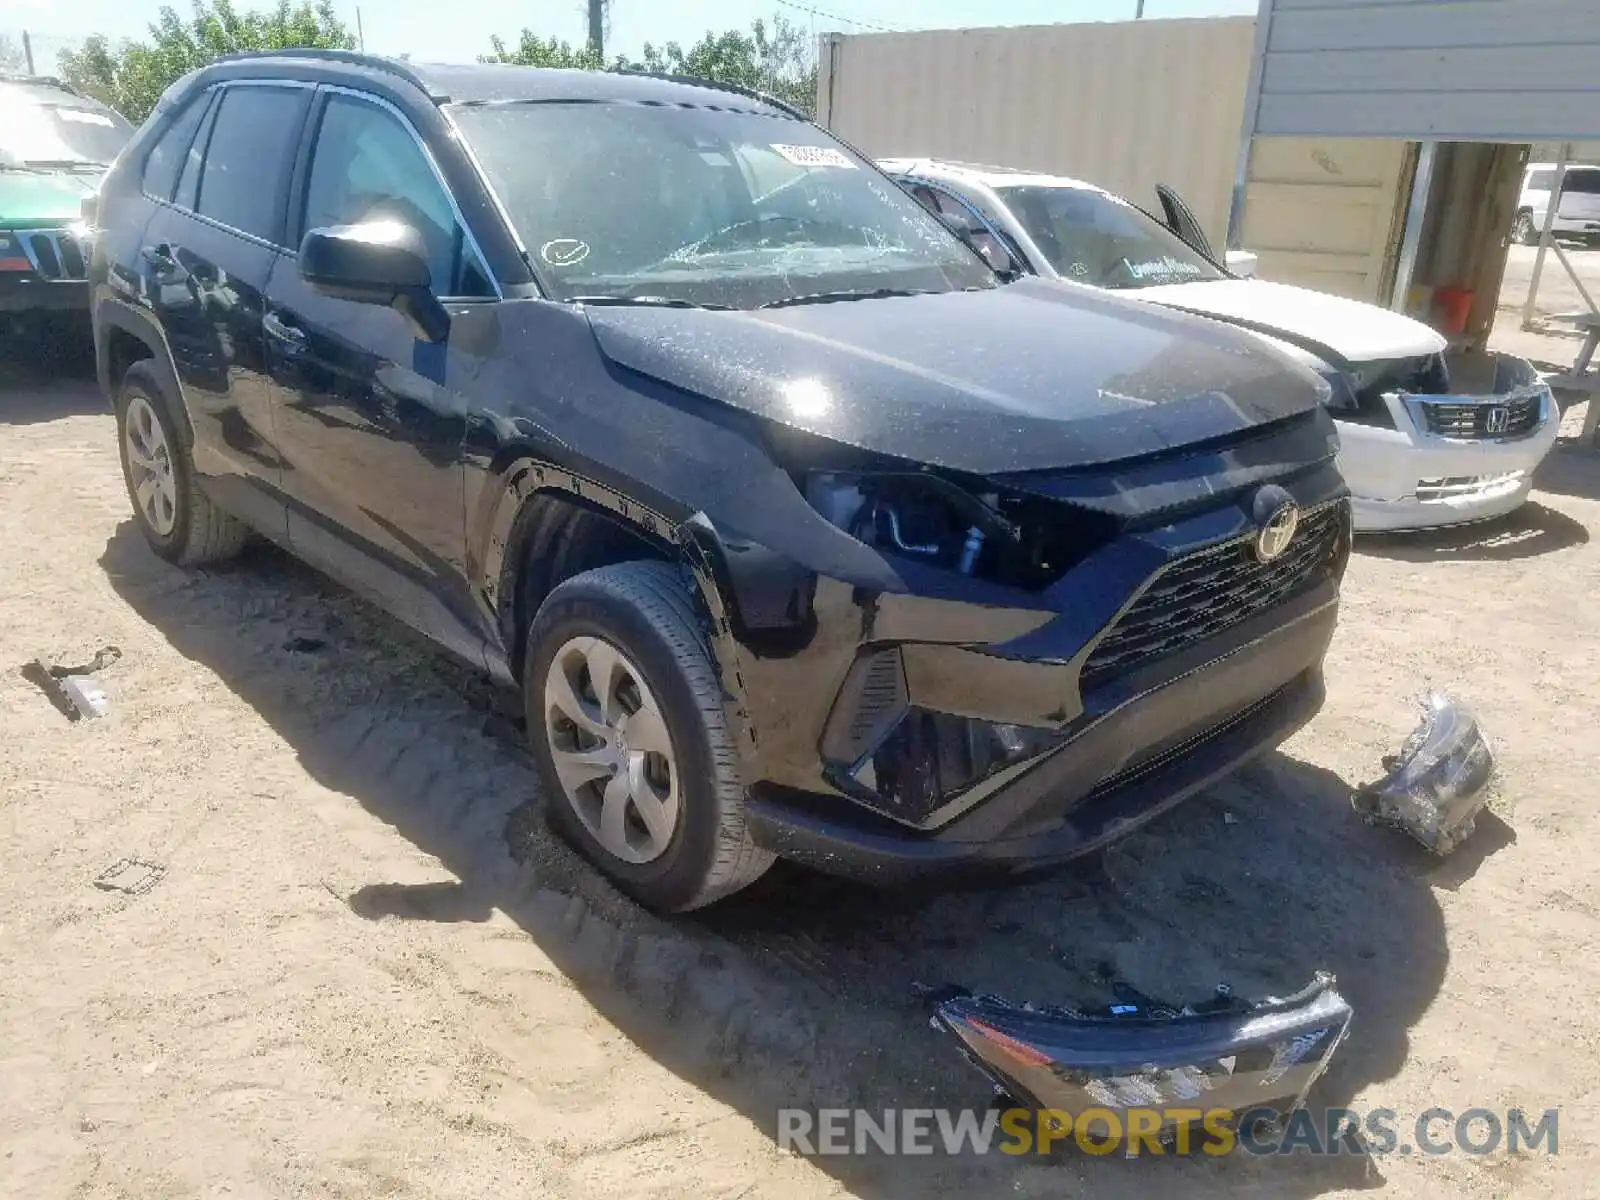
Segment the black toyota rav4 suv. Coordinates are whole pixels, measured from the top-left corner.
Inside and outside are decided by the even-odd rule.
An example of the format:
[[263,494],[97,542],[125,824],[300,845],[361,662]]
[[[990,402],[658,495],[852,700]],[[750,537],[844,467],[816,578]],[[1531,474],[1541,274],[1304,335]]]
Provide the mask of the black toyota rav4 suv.
[[556,826],[625,890],[664,911],[700,906],[750,883],[778,856],[876,882],[1044,867],[1103,844],[1288,736],[1316,711],[1350,538],[1322,382],[1250,334],[1067,284],[1007,279],[861,156],[777,101],[692,80],[495,66],[426,67],[337,52],[224,59],[174,84],[102,187],[91,276],[100,380],[113,404],[136,521],[157,553],[180,564],[218,560],[263,533],[523,693],[532,752]]

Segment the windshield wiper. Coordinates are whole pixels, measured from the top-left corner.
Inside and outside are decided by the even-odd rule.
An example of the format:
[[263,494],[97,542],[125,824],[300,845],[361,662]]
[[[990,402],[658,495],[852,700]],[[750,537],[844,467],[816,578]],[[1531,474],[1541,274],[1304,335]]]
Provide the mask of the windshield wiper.
[[938,294],[930,289],[902,289],[883,287],[885,288],[830,291],[805,294],[782,298],[760,305],[761,309],[769,309],[802,305]]
[[733,306],[711,303],[697,303],[683,298],[654,295],[628,296],[606,295],[568,297],[568,302],[596,306],[636,306],[729,311]]

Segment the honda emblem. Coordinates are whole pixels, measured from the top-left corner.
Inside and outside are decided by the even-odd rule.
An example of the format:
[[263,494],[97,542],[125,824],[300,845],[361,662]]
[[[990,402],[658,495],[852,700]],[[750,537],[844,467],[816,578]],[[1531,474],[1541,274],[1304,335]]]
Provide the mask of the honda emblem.
[[1487,409],[1485,424],[1486,433],[1490,435],[1498,435],[1506,433],[1509,427],[1510,414],[1508,408],[1503,406],[1493,406]]

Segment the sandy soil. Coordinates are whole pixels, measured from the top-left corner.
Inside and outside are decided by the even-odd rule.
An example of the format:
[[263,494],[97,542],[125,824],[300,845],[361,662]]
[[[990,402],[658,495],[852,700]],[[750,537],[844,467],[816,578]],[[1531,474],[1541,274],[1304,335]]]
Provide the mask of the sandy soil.
[[[1596,716],[1600,709],[1600,456],[1564,443],[1546,465],[1535,501],[1513,520],[1459,534],[1366,542],[1351,567],[1325,713],[1281,752],[1084,866],[1026,886],[932,898],[879,896],[782,868],[738,900],[691,920],[659,922],[622,902],[543,831],[527,766],[498,718],[505,698],[307,569],[264,547],[230,568],[185,574],[154,559],[134,531],[116,463],[112,425],[88,380],[0,384],[0,1192],[4,1197],[580,1197],[1275,1196],[1592,1196],[1600,1097],[1594,996],[1600,991]],[[1043,1000],[1098,1000],[1106,968],[1159,995],[1205,995],[1219,979],[1248,990],[1290,990],[1320,967],[1334,970],[1359,1015],[1316,1102],[1392,1107],[1406,1120],[1429,1107],[1561,1108],[1560,1156],[1256,1160],[799,1159],[778,1153],[773,1138],[780,1105],[983,1105],[986,1089],[925,1023],[911,984],[953,981]],[[1398,835],[1360,825],[1345,798],[1414,722],[1413,694],[1431,680],[1475,700],[1501,754],[1504,793],[1472,842],[1441,864]],[[70,724],[18,670],[37,653],[79,661],[109,643],[124,656],[100,675],[113,704],[105,721]],[[139,897],[96,890],[93,879],[125,854],[163,864],[165,878]]]

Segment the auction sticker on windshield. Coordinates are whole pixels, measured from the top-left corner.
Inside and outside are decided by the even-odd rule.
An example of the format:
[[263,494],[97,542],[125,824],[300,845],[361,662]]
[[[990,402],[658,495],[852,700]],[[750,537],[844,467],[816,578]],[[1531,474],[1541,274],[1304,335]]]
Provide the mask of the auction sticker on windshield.
[[845,154],[837,148],[801,145],[772,144],[771,148],[788,161],[800,167],[828,167],[856,169],[856,164]]

